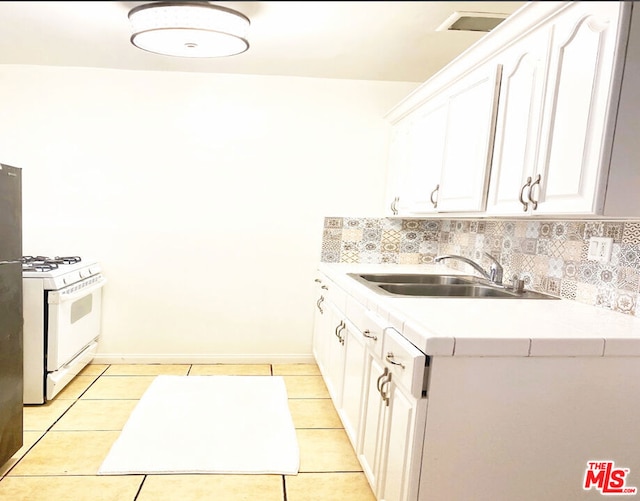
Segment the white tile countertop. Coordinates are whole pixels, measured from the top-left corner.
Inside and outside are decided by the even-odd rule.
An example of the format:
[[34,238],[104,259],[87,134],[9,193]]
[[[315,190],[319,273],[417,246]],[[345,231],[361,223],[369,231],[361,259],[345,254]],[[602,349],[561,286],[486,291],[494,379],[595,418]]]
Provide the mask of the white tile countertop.
[[570,300],[471,298],[394,297],[377,293],[346,274],[351,273],[381,273],[470,274],[439,264],[412,265],[320,263],[318,269],[348,294],[368,309],[376,312],[426,355],[440,356],[640,356],[640,318]]

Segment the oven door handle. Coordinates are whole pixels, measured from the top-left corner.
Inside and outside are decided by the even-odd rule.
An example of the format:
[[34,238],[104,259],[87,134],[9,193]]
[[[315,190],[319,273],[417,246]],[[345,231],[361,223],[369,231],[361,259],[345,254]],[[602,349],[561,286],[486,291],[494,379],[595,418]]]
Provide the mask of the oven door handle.
[[108,280],[102,276],[96,283],[90,286],[81,288],[76,292],[72,293],[54,292],[50,292],[48,295],[48,304],[61,304],[65,302],[74,301],[81,298],[86,296],[103,287]]

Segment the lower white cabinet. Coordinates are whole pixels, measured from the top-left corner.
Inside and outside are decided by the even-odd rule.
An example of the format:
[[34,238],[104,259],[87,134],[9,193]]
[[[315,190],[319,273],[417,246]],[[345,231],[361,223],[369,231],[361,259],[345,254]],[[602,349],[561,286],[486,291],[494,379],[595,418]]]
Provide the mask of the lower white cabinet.
[[318,287],[318,295],[314,319],[313,348],[315,357],[330,395],[336,407],[340,406],[342,399],[342,391],[344,375],[345,347],[344,332],[346,328],[344,313],[344,306],[346,294],[329,279],[321,275],[316,280]]
[[325,277],[320,277],[319,282],[313,346],[315,356],[332,400],[373,491],[379,501],[417,501],[422,449],[428,399],[423,395],[426,382],[426,356],[386,323],[380,316],[366,309],[351,297],[344,297],[336,292],[337,286]]
[[[373,352],[368,353],[368,376],[363,397],[362,439],[357,451],[360,462],[378,500],[391,501],[417,500],[422,449],[426,417],[427,400],[422,394],[423,378],[426,356],[391,328],[386,328],[383,347],[384,356],[381,360]],[[419,383],[413,374],[421,374]]]
[[[601,499],[596,482],[585,490],[585,476],[589,463],[602,464],[613,462],[627,474],[624,494],[636,494],[640,484],[640,436],[637,418],[640,414],[640,364],[633,352],[618,355],[514,356],[426,356],[392,327],[391,323],[407,325],[407,319],[386,309],[388,304],[367,298],[359,303],[359,290],[340,287],[321,277],[314,337],[314,352],[336,408],[377,501],[521,501]],[[471,334],[467,339],[479,339]]]

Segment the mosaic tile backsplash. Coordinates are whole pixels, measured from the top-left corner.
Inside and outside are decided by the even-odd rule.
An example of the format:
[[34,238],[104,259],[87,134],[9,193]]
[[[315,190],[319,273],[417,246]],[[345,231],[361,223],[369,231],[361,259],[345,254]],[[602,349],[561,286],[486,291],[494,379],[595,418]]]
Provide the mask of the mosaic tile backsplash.
[[[504,281],[508,284],[514,275],[525,280],[526,288],[640,317],[640,221],[557,221],[487,220],[360,218],[327,217],[324,222],[321,261],[339,263],[385,263],[408,264],[432,263],[438,254],[456,254],[470,258],[487,268],[489,264],[484,251],[496,257],[504,268]],[[612,237],[613,249],[610,262],[605,264],[587,259],[589,240],[593,236]],[[473,271],[469,266],[449,259],[446,265],[467,271]]]

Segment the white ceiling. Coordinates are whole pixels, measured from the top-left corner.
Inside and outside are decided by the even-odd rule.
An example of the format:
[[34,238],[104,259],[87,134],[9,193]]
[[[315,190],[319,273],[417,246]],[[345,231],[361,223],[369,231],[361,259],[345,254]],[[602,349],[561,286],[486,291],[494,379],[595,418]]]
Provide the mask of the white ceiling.
[[0,6],[0,64],[15,64],[94,67],[119,69],[299,76],[306,77],[423,82],[485,34],[474,32],[434,32],[454,11],[474,11],[510,14],[526,2],[368,1],[299,1],[213,2],[242,12],[251,19],[248,51],[237,56],[210,59],[176,58],[144,52],[130,44],[130,27],[127,15],[130,9],[145,2],[105,1],[1,1]]

